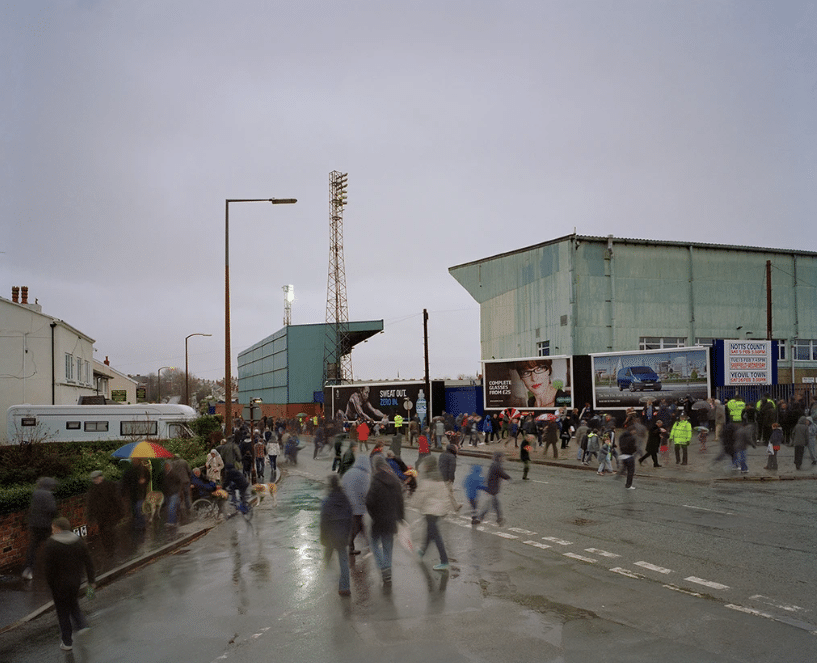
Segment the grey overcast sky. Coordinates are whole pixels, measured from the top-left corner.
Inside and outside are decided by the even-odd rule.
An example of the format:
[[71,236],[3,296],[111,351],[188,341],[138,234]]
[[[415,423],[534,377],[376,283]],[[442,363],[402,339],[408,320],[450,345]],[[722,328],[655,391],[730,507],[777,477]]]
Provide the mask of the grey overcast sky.
[[45,311],[95,338],[96,355],[127,374],[152,373],[164,365],[184,366],[184,337],[197,331],[214,336],[190,339],[190,372],[218,380],[224,371],[224,199],[297,197],[297,206],[232,205],[230,215],[233,356],[283,326],[283,284],[294,283],[293,324],[319,323],[325,320],[329,232],[329,172],[349,172],[344,241],[349,313],[352,320],[384,319],[386,331],[353,352],[355,379],[419,378],[423,375],[422,310],[428,308],[432,378],[479,372],[479,307],[447,272],[448,267],[573,233],[815,250],[814,215],[817,199],[817,6],[816,2],[729,0],[520,0],[340,1],[5,0],[0,11],[0,131],[3,192],[0,198],[0,295],[10,299],[12,285],[27,285]]

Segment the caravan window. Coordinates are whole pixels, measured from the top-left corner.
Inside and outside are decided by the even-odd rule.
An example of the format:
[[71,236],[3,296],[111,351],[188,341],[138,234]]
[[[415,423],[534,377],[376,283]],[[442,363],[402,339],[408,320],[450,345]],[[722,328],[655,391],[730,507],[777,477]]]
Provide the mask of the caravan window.
[[157,422],[153,421],[123,421],[120,425],[120,434],[124,436],[156,436],[158,431]]
[[19,424],[23,427],[32,427],[36,426],[36,418],[34,417],[25,417],[21,419],[21,424]]
[[69,430],[80,430],[81,426],[79,421],[67,421],[66,424],[66,429]]
[[109,421],[84,421],[84,431],[89,432],[107,432],[109,429]]

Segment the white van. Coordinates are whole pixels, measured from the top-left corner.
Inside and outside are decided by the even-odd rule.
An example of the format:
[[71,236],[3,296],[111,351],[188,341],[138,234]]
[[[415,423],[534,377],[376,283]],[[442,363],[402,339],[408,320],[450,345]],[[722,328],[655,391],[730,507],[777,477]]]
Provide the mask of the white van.
[[24,405],[11,406],[7,412],[7,429],[6,444],[22,444],[34,442],[54,442],[111,440],[134,441],[144,439],[159,440],[193,436],[188,424],[198,416],[190,406],[175,404],[102,405]]

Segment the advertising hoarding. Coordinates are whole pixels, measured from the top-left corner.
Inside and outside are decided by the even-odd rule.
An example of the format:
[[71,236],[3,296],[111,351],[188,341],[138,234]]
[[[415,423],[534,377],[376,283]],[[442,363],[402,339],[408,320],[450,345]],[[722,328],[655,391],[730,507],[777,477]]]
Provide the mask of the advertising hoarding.
[[772,341],[723,340],[724,350],[724,385],[765,385],[773,383]]
[[397,414],[408,420],[418,413],[418,401],[419,403],[420,417],[427,416],[428,408],[428,398],[425,382],[364,383],[326,386],[327,417],[333,417],[337,420],[346,421],[355,421],[364,420],[370,423],[392,421]]
[[594,407],[601,409],[623,409],[629,407],[642,407],[648,400],[676,402],[683,397],[690,396],[694,401],[709,398],[710,385],[709,352],[707,348],[696,347],[664,350],[595,354],[591,355]]
[[527,410],[553,411],[561,407],[573,408],[572,387],[573,382],[571,358],[566,356],[549,357],[537,357],[483,361],[483,376],[484,406],[486,411],[504,409],[510,407]]

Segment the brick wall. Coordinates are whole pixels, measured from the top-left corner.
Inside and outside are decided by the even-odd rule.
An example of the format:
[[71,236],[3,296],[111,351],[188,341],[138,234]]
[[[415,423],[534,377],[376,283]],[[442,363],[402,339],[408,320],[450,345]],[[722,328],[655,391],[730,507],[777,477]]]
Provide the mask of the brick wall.
[[[0,572],[10,573],[20,571],[24,563],[29,541],[29,536],[27,523],[28,509],[0,516]],[[67,517],[73,527],[87,526],[86,535],[90,537],[97,534],[96,526],[88,527],[85,517],[86,495],[77,495],[72,497],[57,501],[58,516]]]

